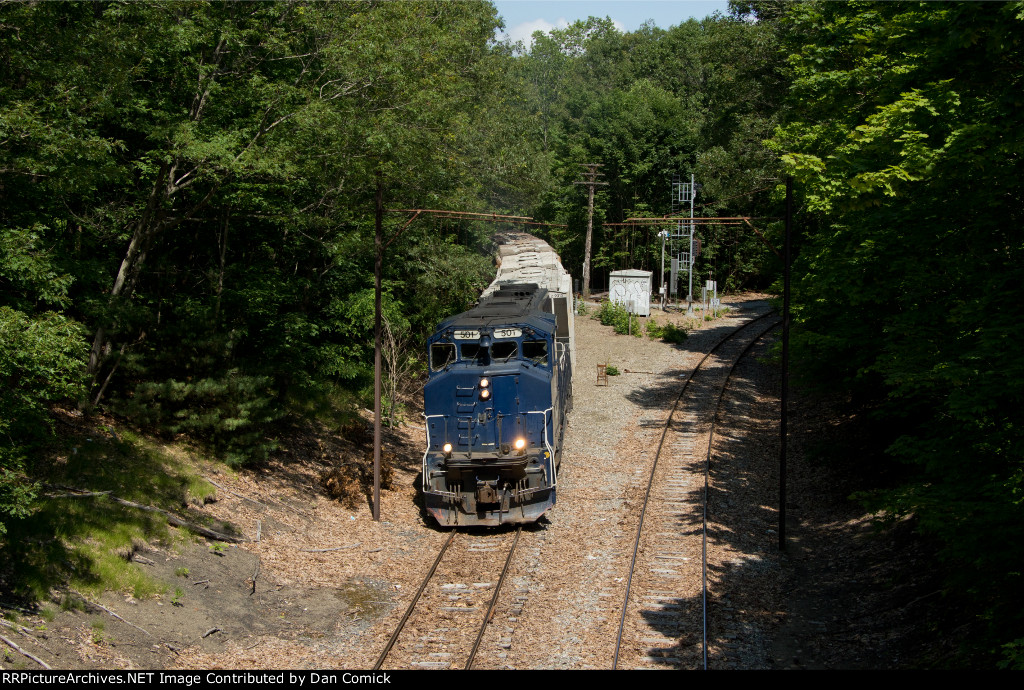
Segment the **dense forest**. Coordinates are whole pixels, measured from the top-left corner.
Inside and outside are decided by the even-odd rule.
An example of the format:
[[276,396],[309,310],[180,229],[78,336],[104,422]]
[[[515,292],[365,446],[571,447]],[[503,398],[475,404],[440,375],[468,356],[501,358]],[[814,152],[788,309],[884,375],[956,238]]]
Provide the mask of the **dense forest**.
[[[793,277],[794,369],[802,386],[842,393],[871,416],[873,439],[889,460],[883,478],[867,477],[861,501],[891,518],[912,515],[921,534],[938,542],[948,597],[968,601],[982,633],[964,656],[973,665],[1024,668],[1024,455],[1022,313],[1024,101],[1024,2],[732,2],[730,15],[623,33],[599,17],[536,36],[530,46],[495,40],[501,20],[489,2],[0,2],[0,551],[44,502],[39,462],[56,444],[54,409],[109,417],[158,436],[184,435],[231,466],[258,462],[276,449],[279,424],[295,416],[343,414],[371,397],[375,199],[381,189],[385,207],[384,315],[390,335],[389,375],[415,377],[424,336],[440,319],[469,305],[492,275],[492,224],[421,218],[402,231],[412,208],[533,216],[575,277],[583,263],[587,189],[579,184],[583,163],[598,163],[607,185],[596,193],[593,287],[618,268],[657,269],[661,247],[655,229],[616,224],[630,218],[670,214],[672,176],[698,179],[698,215],[757,217],[768,242],[781,245],[784,178],[793,176],[796,201]],[[696,271],[730,288],[781,286],[781,262],[749,228],[709,226]]]

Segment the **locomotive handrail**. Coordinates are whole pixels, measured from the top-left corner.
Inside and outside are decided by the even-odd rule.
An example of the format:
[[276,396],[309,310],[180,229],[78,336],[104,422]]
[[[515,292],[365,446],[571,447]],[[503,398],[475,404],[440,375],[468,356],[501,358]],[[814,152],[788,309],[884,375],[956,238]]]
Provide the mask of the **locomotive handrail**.
[[557,473],[554,452],[548,437],[548,418],[549,414],[553,414],[553,408],[550,407],[543,411],[533,410],[525,412],[526,415],[534,414],[535,415],[540,414],[544,416],[542,422],[544,431],[543,434],[543,442],[548,454],[548,459],[551,465],[551,479],[550,488],[556,488],[557,482]]
[[429,420],[432,418],[445,418],[445,433],[447,437],[447,415],[439,414],[430,415],[424,414],[425,422],[426,448],[423,456],[422,465],[423,469],[421,478],[423,491],[426,493],[434,493],[429,490],[428,481],[429,481],[427,465],[427,459],[430,452],[430,429]]

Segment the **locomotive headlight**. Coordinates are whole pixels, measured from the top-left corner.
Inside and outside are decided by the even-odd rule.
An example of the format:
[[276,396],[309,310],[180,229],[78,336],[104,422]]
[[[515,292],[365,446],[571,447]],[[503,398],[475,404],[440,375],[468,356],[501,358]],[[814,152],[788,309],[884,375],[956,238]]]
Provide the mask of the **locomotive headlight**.
[[490,383],[488,378],[482,378],[479,383],[480,388],[483,389],[488,388]]
[[514,448],[519,451],[521,451],[525,448],[526,444],[526,440],[522,438],[518,438],[514,443]]
[[490,391],[487,389],[483,389],[480,393],[480,397],[482,400],[486,400],[490,398]]
[[443,451],[446,455],[450,455],[452,453],[453,447],[451,443],[445,443],[443,446]]

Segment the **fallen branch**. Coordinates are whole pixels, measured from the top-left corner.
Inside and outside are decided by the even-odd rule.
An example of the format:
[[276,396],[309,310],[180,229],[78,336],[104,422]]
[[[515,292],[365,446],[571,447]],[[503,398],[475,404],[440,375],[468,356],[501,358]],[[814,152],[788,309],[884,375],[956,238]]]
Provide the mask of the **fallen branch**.
[[109,496],[111,492],[109,491],[90,492],[82,491],[82,492],[63,494],[48,494],[48,498],[71,498],[92,497]]
[[95,492],[69,487],[58,487],[69,489],[75,493],[52,495],[50,497],[57,498],[106,497],[122,505],[150,512],[154,512],[164,515],[168,522],[174,526],[186,528],[208,538],[226,542],[239,543],[246,541],[244,537],[237,537],[220,533],[190,522],[166,510],[153,506],[136,503],[116,496],[109,492]]
[[0,601],[0,608],[4,608],[18,611],[22,613],[30,615],[34,615],[36,612],[26,608],[10,603]]
[[153,638],[153,636],[148,631],[128,621],[103,605],[89,599],[77,591],[72,589],[70,591],[89,604],[101,609],[113,617],[142,632]]
[[53,670],[50,666],[40,659],[32,654],[22,649],[15,643],[3,635],[0,635],[0,639],[8,645],[18,653],[35,662],[47,670]]
[[246,540],[241,537],[236,537],[217,532],[209,529],[189,522],[165,510],[153,506],[149,506],[136,503],[110,495],[109,498],[123,505],[151,512],[156,512],[165,516],[170,524],[180,527],[184,527],[201,535],[216,540],[234,543],[241,543]]
[[33,630],[22,625],[18,624],[14,624],[4,619],[0,618],[0,624],[25,636],[32,640],[36,644],[52,656],[57,656],[44,644],[36,637]]
[[23,634],[28,634],[32,632],[29,628],[20,625],[16,625],[4,619],[0,618],[0,624],[10,629]]

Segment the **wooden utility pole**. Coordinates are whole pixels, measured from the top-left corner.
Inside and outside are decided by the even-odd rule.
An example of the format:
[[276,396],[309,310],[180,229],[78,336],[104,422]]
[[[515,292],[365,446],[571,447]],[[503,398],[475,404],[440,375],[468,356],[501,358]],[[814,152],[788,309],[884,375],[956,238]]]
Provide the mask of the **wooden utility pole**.
[[785,231],[784,248],[783,331],[781,389],[779,479],[778,545],[780,550],[786,550],[786,486],[788,431],[788,406],[790,319],[790,305],[792,249],[793,201],[792,191],[793,181],[792,176],[787,176],[786,182]]
[[583,173],[584,179],[573,184],[588,185],[588,218],[583,268],[582,291],[584,299],[589,298],[590,292],[589,288],[590,282],[590,262],[592,242],[594,195],[594,186],[607,186],[608,182],[598,182],[597,177],[603,174],[596,171],[600,164],[593,163],[582,164],[585,169]]
[[375,522],[380,520],[380,475],[382,434],[381,423],[381,389],[382,367],[381,355],[382,335],[382,314],[381,309],[383,246],[382,228],[383,222],[383,182],[378,172],[375,202],[375,329],[374,392],[374,445],[373,468],[373,499],[372,518]]

